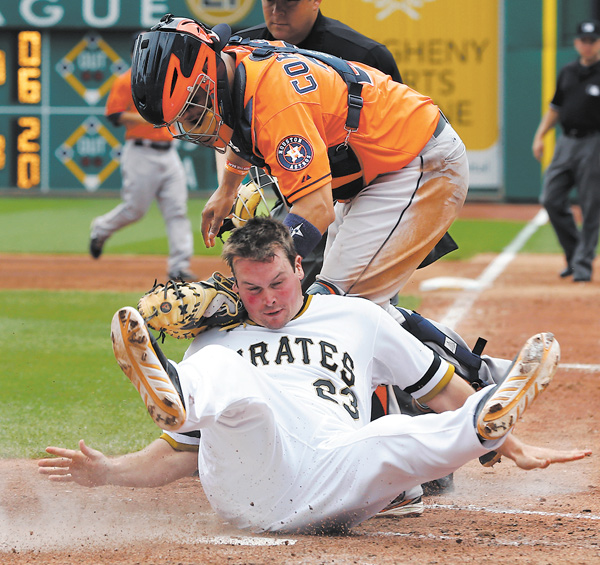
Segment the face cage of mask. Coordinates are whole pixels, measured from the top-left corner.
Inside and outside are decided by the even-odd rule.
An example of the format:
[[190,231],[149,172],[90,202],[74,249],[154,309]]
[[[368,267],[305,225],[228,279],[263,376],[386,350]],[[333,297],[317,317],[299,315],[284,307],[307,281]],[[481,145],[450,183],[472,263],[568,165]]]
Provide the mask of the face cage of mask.
[[[220,130],[224,123],[220,115],[212,109],[217,108],[216,99],[216,84],[208,75],[201,73],[196,79],[193,86],[188,87],[189,93],[185,103],[177,116],[166,125],[169,132],[174,138],[215,149],[218,153],[225,153],[229,141],[220,136]],[[184,119],[185,114],[191,111],[198,114],[198,118]],[[198,94],[203,95],[198,97],[202,102],[194,101]],[[197,128],[201,129],[202,133],[194,133]],[[215,145],[218,141],[220,146]]]

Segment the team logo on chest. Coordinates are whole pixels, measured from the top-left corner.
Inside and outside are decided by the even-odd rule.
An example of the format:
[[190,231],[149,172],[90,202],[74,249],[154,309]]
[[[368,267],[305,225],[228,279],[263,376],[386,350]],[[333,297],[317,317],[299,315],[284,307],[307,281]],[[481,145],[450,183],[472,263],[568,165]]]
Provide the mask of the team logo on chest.
[[279,143],[277,150],[277,159],[280,165],[285,169],[289,171],[297,171],[306,168],[312,161],[314,152],[312,147],[306,139],[300,136],[288,136]]

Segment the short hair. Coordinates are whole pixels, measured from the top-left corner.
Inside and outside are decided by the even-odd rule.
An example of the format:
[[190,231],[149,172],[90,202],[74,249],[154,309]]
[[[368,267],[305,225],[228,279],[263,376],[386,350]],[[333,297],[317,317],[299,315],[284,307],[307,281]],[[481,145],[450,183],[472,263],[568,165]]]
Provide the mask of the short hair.
[[233,263],[236,258],[241,258],[264,262],[272,260],[278,250],[282,250],[295,271],[295,262],[298,255],[288,228],[278,220],[267,216],[259,216],[250,219],[245,225],[232,231],[231,235],[225,242],[222,253],[222,258],[226,261],[233,274]]

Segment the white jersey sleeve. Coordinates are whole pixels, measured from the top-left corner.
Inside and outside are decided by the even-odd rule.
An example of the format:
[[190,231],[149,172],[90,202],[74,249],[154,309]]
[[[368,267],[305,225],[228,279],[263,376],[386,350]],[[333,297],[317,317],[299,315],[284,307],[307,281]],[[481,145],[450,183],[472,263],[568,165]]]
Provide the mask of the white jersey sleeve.
[[381,312],[377,331],[373,340],[373,363],[372,376],[374,386],[385,384],[395,385],[424,403],[442,390],[448,383],[454,373],[454,367],[404,329],[401,325],[382,309],[377,307]]

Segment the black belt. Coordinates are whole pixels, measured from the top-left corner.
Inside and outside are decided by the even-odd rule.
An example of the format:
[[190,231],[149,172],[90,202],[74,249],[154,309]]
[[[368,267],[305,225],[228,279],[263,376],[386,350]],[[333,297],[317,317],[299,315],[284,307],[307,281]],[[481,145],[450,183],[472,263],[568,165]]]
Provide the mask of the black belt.
[[434,132],[433,135],[434,138],[437,138],[449,122],[448,121],[444,114],[443,114],[440,109],[439,113],[440,115],[438,123]]
[[161,151],[165,151],[170,149],[172,145],[170,142],[154,142],[149,140],[141,139],[136,139],[132,142],[137,146],[142,146],[149,147],[153,149]]
[[586,130],[578,129],[572,128],[574,129],[564,129],[564,133],[567,137],[576,138],[584,138],[599,134],[600,130]]

